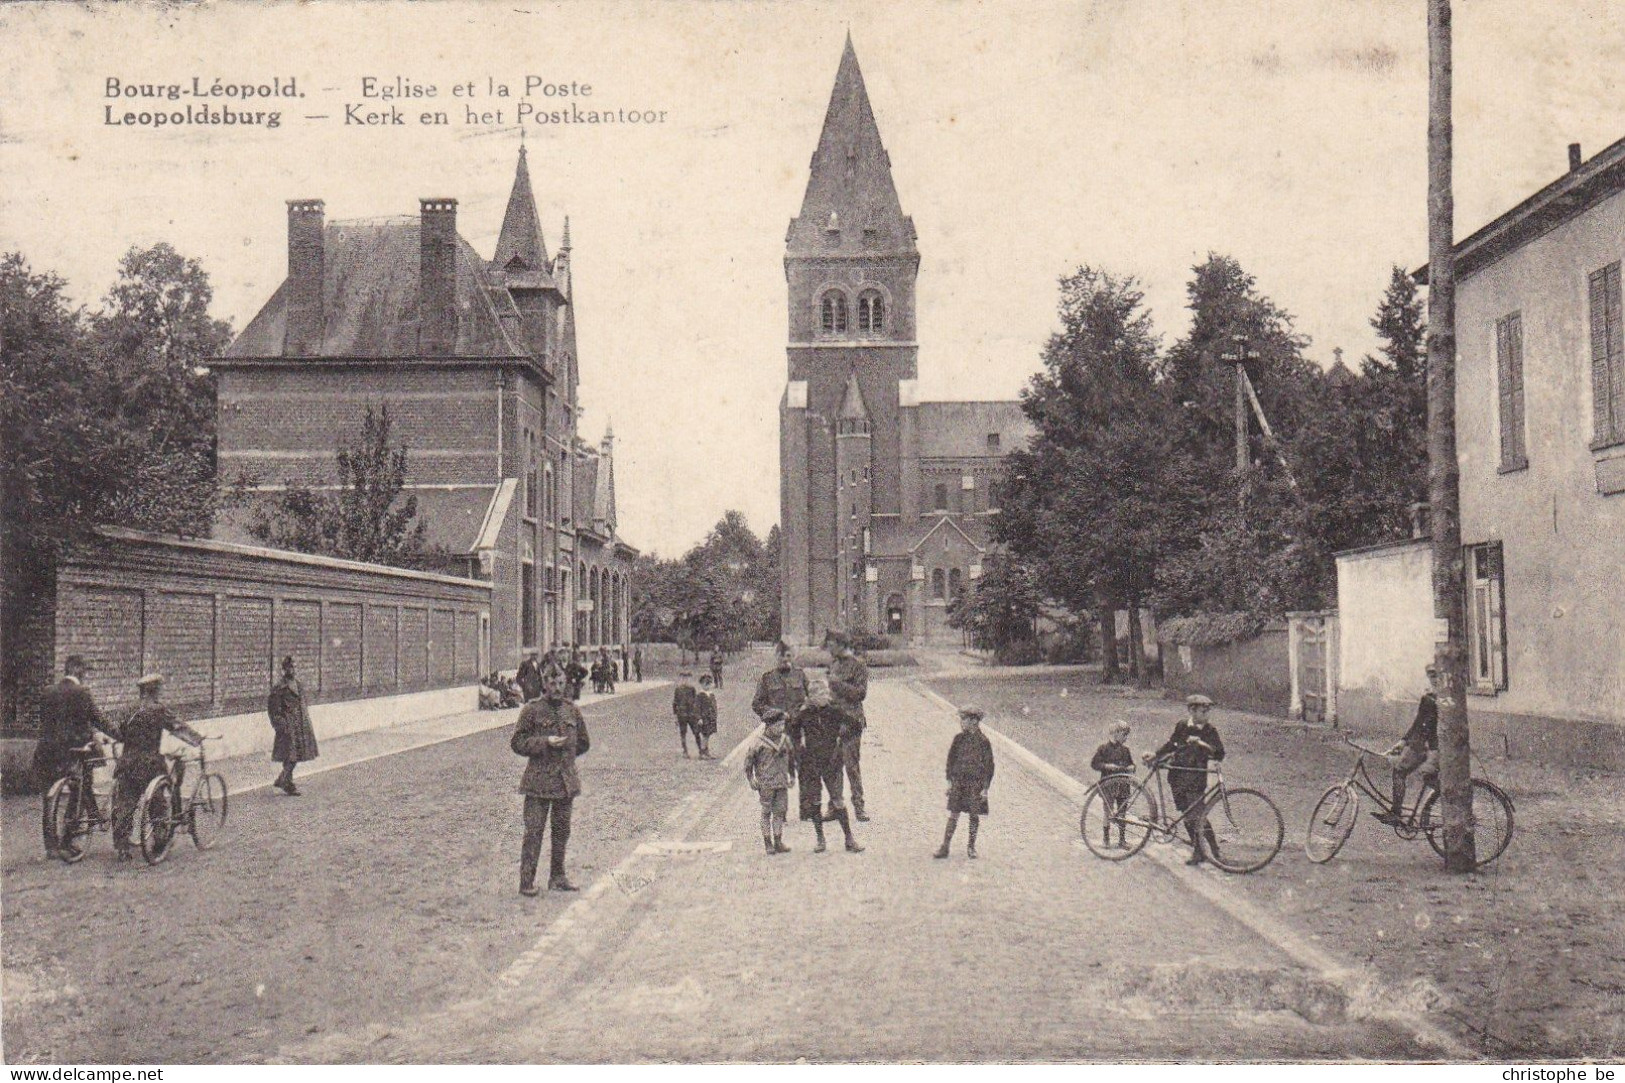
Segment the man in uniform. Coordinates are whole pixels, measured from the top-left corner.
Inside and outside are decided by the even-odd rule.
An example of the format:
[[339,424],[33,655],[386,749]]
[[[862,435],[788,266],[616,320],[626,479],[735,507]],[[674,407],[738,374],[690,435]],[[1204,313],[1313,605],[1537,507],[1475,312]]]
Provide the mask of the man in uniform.
[[791,648],[782,641],[777,645],[775,667],[761,674],[751,707],[754,713],[765,720],[768,709],[777,709],[787,718],[791,718],[806,700],[808,686],[805,673],[794,665]]
[[846,719],[841,751],[851,795],[853,814],[859,822],[868,822],[870,818],[866,815],[861,769],[861,742],[866,720],[863,704],[867,694],[868,674],[867,664],[854,653],[850,637],[836,632],[831,639],[831,648],[834,658],[829,680],[834,703]]
[[540,893],[535,883],[543,837],[551,821],[550,890],[572,892],[579,889],[566,878],[565,855],[571,829],[573,801],[582,791],[575,763],[577,757],[590,751],[590,739],[580,710],[566,698],[563,682],[557,675],[549,674],[544,682],[540,699],[528,703],[522,710],[511,739],[512,751],[529,759],[518,790],[524,795],[524,833],[521,852],[520,894],[532,897]]
[[160,750],[163,734],[168,731],[195,748],[203,742],[202,735],[178,719],[160,700],[163,677],[149,673],[138,680],[139,704],[121,728],[123,750],[115,774],[114,817],[113,832],[115,848],[120,860],[131,860],[130,838],[136,808],[145,789],[152,780],[166,774],[166,765]]

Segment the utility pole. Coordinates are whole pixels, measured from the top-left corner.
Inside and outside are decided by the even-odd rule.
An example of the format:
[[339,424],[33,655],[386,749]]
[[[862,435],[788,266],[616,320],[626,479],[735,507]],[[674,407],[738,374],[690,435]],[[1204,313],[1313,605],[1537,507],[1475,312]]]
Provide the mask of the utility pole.
[[1248,348],[1245,336],[1238,334],[1233,337],[1235,345],[1231,351],[1221,354],[1221,359],[1235,365],[1235,391],[1234,416],[1236,443],[1236,468],[1238,475],[1244,473],[1250,465],[1248,418],[1248,383],[1245,366],[1248,361],[1260,359],[1259,352]]
[[1465,585],[1460,530],[1459,472],[1455,431],[1455,377],[1456,351],[1452,165],[1452,90],[1451,11],[1449,0],[1428,0],[1429,65],[1428,176],[1429,276],[1427,347],[1428,379],[1428,439],[1436,645],[1440,804],[1443,810],[1446,868],[1453,872],[1472,872],[1476,866],[1471,801],[1469,726],[1466,706]]

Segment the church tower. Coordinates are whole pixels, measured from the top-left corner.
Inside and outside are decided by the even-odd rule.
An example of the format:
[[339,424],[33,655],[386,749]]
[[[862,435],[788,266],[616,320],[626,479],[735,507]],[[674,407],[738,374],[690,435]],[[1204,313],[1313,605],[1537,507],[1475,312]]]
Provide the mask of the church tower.
[[912,220],[903,214],[854,49],[847,37],[799,215],[791,221],[786,240],[785,268],[788,287],[788,382],[781,409],[781,610],[783,634],[791,643],[814,642],[829,628],[871,628],[867,557],[874,530],[889,518],[894,525],[912,499],[903,469],[916,374],[915,287],[919,258]]

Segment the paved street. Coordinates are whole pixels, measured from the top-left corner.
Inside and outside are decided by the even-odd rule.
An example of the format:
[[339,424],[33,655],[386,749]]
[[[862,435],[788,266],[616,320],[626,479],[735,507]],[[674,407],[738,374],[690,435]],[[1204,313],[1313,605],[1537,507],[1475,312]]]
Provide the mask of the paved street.
[[964,859],[964,824],[949,862],[930,859],[941,830],[942,758],[954,726],[945,711],[900,681],[875,681],[864,757],[873,823],[858,827],[868,852],[812,854],[810,828],[791,828],[792,854],[769,858],[760,850],[755,796],[738,781],[735,761],[715,791],[687,807],[688,831],[666,837],[691,853],[634,855],[615,869],[485,993],[421,1016],[284,1046],[275,1055],[284,1060],[634,1061],[863,1060],[1406,1058],[1438,1055],[1394,1028],[1349,1019],[1342,991],[1186,890],[1154,861],[1102,864],[1076,845],[1075,807],[1009,759],[1001,764],[976,863]]

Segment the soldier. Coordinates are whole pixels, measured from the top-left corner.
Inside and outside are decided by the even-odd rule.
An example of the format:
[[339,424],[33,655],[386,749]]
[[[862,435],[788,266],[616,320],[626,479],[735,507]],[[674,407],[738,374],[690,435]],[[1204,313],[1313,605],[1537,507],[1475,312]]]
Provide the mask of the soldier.
[[806,700],[807,680],[804,672],[793,664],[791,647],[782,641],[776,646],[776,667],[762,673],[752,703],[753,712],[765,720],[768,711],[774,708],[787,717],[793,716]]
[[529,759],[518,790],[524,795],[524,834],[521,853],[520,894],[530,897],[540,893],[535,883],[543,836],[551,822],[551,852],[549,890],[572,892],[578,890],[565,873],[565,855],[571,829],[573,801],[582,791],[575,763],[577,757],[590,751],[590,738],[581,712],[565,698],[563,683],[557,676],[549,675],[543,683],[541,698],[524,706],[510,742],[513,752]]
[[863,704],[867,694],[868,670],[866,663],[854,653],[850,636],[835,632],[831,638],[831,648],[834,659],[829,678],[830,688],[835,705],[846,717],[841,751],[851,795],[854,816],[860,822],[868,822],[870,818],[866,815],[861,768],[861,742],[866,720]]
[[123,750],[115,773],[116,781],[113,833],[115,848],[120,861],[132,859],[130,840],[136,808],[146,787],[152,780],[165,774],[166,765],[160,750],[161,740],[166,730],[194,747],[202,744],[203,736],[179,719],[160,700],[163,677],[148,673],[137,682],[140,698],[137,708],[121,727]]

